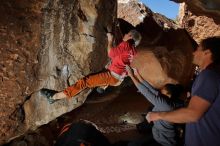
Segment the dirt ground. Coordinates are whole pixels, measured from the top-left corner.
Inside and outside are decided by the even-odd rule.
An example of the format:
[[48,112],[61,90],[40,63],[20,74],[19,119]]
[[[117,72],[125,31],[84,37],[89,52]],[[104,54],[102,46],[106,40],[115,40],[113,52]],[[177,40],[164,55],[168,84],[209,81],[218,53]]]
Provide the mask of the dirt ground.
[[112,88],[108,89],[105,93],[100,95],[94,91],[88,97],[85,103],[80,107],[58,118],[46,125],[42,126],[35,131],[30,131],[26,133],[18,138],[3,146],[52,146],[55,142],[58,135],[63,126],[68,123],[76,122],[80,120],[87,120],[92,122],[97,125],[99,129],[111,142],[115,142],[121,140],[130,140],[142,137],[136,130],[136,124],[144,120],[142,114],[146,114],[150,106],[149,102],[140,94],[134,86],[119,88]]

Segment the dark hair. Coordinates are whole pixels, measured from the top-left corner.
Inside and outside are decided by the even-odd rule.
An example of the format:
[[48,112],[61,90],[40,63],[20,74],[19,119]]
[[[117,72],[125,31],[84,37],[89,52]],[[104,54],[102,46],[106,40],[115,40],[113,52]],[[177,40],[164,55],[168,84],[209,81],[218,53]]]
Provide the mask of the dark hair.
[[220,63],[220,37],[212,37],[202,40],[201,45],[203,50],[210,50],[212,54],[212,59],[213,63]]
[[168,94],[172,95],[171,96],[171,98],[179,98],[183,91],[183,86],[179,84],[166,84],[165,87],[166,91],[167,89]]

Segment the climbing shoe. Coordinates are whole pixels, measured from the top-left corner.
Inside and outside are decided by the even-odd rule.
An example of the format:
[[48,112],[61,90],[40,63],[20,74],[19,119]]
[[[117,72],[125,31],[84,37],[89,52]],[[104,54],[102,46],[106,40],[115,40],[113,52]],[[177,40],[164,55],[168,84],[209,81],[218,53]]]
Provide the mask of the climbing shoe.
[[40,93],[45,96],[50,104],[52,104],[58,100],[59,99],[54,99],[52,98],[54,94],[58,93],[58,91],[47,89],[44,88],[40,90]]

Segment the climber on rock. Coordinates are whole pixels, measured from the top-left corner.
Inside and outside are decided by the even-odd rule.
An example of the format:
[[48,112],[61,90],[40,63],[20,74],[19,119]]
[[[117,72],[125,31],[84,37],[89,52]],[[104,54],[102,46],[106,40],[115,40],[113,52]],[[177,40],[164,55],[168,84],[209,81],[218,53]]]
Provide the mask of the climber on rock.
[[113,47],[113,37],[112,33],[108,32],[107,31],[108,47],[108,55],[111,61],[109,65],[108,66],[106,71],[91,75],[89,75],[79,80],[74,84],[72,85],[60,92],[51,92],[51,90],[47,89],[42,89],[41,92],[42,94],[46,95],[47,98],[50,104],[54,103],[57,100],[65,98],[69,98],[69,99],[75,96],[83,90],[87,88],[91,88],[103,86],[117,86],[121,84],[121,83],[127,75],[127,70],[126,72],[125,66],[130,64],[132,62],[133,58],[136,54],[137,53],[136,46],[138,46],[141,40],[141,35],[138,31],[134,30],[130,30],[127,34],[124,35],[123,40],[120,44],[115,47]]

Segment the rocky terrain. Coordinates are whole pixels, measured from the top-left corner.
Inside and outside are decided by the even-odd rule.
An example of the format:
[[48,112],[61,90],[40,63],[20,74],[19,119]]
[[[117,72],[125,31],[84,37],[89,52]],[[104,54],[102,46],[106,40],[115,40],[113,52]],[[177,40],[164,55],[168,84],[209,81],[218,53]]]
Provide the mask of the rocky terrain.
[[[160,14],[154,13],[146,6],[136,0],[115,0],[81,0],[73,1],[51,0],[34,0],[30,1],[26,0],[8,0],[0,2],[0,20],[0,101],[0,145],[4,144],[12,146],[25,145],[31,146],[38,145],[52,145],[59,129],[65,120],[65,114],[75,109],[77,113],[73,113],[76,117],[80,115],[84,117],[70,118],[68,122],[83,118],[92,116],[93,107],[85,111],[81,108],[76,109],[84,103],[91,90],[85,90],[75,98],[70,100],[61,100],[52,105],[49,104],[44,97],[40,94],[39,90],[43,88],[53,89],[59,91],[72,84],[79,79],[89,74],[101,71],[104,67],[108,60],[106,47],[107,47],[106,29],[109,25],[115,28],[119,26],[124,35],[129,29],[134,28],[141,32],[143,38],[138,50],[138,54],[134,59],[132,66],[138,69],[142,76],[152,84],[156,88],[160,88],[167,83],[180,83],[186,87],[190,81],[194,70],[192,63],[192,52],[201,40],[208,37],[220,35],[220,9],[219,11],[220,3],[218,0],[193,0],[189,1],[185,0],[172,0],[178,3],[185,2],[185,4],[181,4],[179,18],[179,24],[171,20]],[[123,132],[131,128],[135,128],[130,125],[119,125],[124,121],[134,122],[136,118],[135,110],[126,110],[122,112],[111,111],[108,109],[97,117],[101,118],[94,121],[98,123],[106,133],[110,132],[109,136],[113,141],[119,138],[132,136],[136,135]],[[103,106],[110,106],[111,99],[118,96],[118,93],[113,95],[107,100],[94,100],[101,103],[105,102],[108,104],[99,104]],[[125,107],[134,104],[133,106],[140,106],[143,102],[128,102]],[[117,100],[118,104],[114,105],[116,109],[127,99],[122,97],[122,100]],[[102,117],[102,114],[111,114],[113,118]],[[123,133],[120,137],[116,132]],[[117,35],[117,42],[121,36]],[[124,95],[128,94],[125,89]],[[52,136],[45,137],[46,134]],[[10,141],[16,138],[18,138],[14,141]]]
[[206,38],[214,36],[220,36],[220,28],[219,24],[218,24],[214,21],[212,17],[204,16],[205,15],[199,16],[194,15],[192,12],[191,12],[186,4],[181,4],[180,9],[179,19],[179,23],[181,27],[186,29],[194,40],[198,43],[203,39]]

